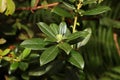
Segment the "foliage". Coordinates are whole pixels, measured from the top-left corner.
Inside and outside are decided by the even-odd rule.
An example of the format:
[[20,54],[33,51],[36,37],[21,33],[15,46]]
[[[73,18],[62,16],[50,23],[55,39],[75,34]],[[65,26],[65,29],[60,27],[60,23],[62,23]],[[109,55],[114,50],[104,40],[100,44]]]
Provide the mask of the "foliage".
[[[32,79],[41,80],[98,80],[119,79],[118,74],[119,76],[119,56],[118,56],[112,35],[112,29],[115,24],[117,26],[114,28],[119,28],[119,22],[117,21],[112,22],[114,21],[109,18],[107,18],[106,14],[101,14],[112,9],[107,6],[103,5],[106,1],[98,0],[0,0],[0,14],[1,18],[0,23],[0,47],[1,45],[0,54],[0,61],[1,79],[9,80],[34,80]],[[91,18],[97,17],[98,21],[88,20]],[[111,28],[107,27],[111,25]],[[111,54],[114,53],[114,56]],[[108,65],[108,69],[106,65]],[[108,24],[111,23],[112,25]],[[8,46],[10,47],[5,47]]]

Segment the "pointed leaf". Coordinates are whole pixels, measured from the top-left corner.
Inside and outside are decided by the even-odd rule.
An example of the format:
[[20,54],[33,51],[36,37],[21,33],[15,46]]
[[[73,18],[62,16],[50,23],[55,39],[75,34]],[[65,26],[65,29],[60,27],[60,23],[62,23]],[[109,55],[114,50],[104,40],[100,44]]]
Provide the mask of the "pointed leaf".
[[0,0],[0,13],[3,13],[5,11],[6,7],[6,0]]
[[10,71],[13,71],[17,69],[19,65],[19,62],[13,62],[10,66]]
[[11,57],[6,56],[4,57],[3,58],[3,59],[10,62],[12,59]]
[[59,32],[58,33],[59,28],[57,24],[52,23],[51,25],[50,23],[50,27],[52,31],[56,36]]
[[14,13],[15,9],[15,2],[14,4],[13,0],[6,0],[7,2],[7,8],[5,12],[5,15],[12,15]]
[[41,76],[49,71],[52,67],[52,65],[48,65],[47,67],[43,66],[38,69],[33,70],[29,72],[29,75],[32,76]]
[[33,70],[35,71],[30,71],[29,74],[31,76],[40,76],[46,73],[46,71],[44,70]]
[[68,61],[73,65],[81,69],[85,68],[84,67],[84,62],[83,57],[80,55],[81,54],[73,50],[71,51],[71,55]]
[[51,39],[54,41],[56,41],[56,37],[54,33],[52,31],[48,25],[42,22],[41,22],[37,23],[37,24],[41,31],[45,34]]
[[64,50],[68,55],[72,49],[71,45],[70,45],[67,43],[61,43],[58,45],[60,49]]
[[29,39],[22,42],[21,45],[22,47],[29,48],[33,50],[43,50],[44,48],[44,47],[49,43],[43,40],[44,39],[36,38],[32,38],[34,39]]
[[109,10],[110,10],[110,8],[106,6],[100,6],[94,9],[90,10],[84,12],[83,15],[95,15],[103,13]]
[[30,53],[31,51],[31,49],[27,48],[25,48],[23,52],[20,54],[19,58],[22,59],[26,58]]
[[89,33],[85,38],[86,39],[82,39],[84,40],[82,41],[77,44],[77,48],[78,48],[85,45],[88,41],[90,38],[92,32],[90,28],[83,30],[86,31]]
[[77,43],[83,40],[88,34],[88,32],[86,31],[81,31],[73,33],[67,37],[67,42],[72,43],[72,44]]
[[40,62],[41,66],[46,64],[55,59],[59,51],[57,46],[53,46],[48,48],[41,54],[40,58]]
[[61,22],[59,26],[59,34],[65,35],[64,34],[66,33],[67,27],[67,26],[65,22]]
[[65,2],[62,3],[67,7],[72,10],[76,9],[75,6]]
[[84,5],[95,3],[96,3],[96,0],[86,0],[88,1],[84,1],[83,4]]
[[72,13],[71,15],[70,12],[67,11],[57,6],[53,8],[52,11],[53,12],[60,16],[65,17],[72,17]]
[[6,49],[1,53],[3,54],[0,54],[2,56],[3,56],[7,55],[10,51],[10,49]]

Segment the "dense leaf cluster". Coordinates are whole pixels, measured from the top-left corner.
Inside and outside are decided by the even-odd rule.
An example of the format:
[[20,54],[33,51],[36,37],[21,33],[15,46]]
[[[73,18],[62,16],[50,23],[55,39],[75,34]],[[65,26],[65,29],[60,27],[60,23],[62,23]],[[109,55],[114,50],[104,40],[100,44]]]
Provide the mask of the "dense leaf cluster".
[[[119,22],[111,19],[105,15],[109,13],[103,14],[103,13],[111,10],[105,3],[110,0],[102,1],[104,0],[0,0],[0,48],[1,46],[0,53],[0,79],[11,80],[69,80],[114,80],[112,79],[118,80],[120,79],[118,75],[120,74],[119,68],[119,63],[120,59],[117,53],[116,47],[114,43],[113,34],[113,28],[119,28]],[[114,53],[114,56],[111,54]]]

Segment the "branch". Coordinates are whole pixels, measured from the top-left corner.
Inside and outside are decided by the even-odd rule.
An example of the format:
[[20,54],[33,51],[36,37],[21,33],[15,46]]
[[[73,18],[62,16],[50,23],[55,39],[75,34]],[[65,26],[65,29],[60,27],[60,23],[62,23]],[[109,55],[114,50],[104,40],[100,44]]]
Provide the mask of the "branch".
[[119,55],[120,57],[120,47],[118,43],[117,36],[116,32],[115,34],[114,32],[113,36],[116,48]]
[[15,10],[35,10],[40,9],[46,7],[51,7],[56,6],[60,3],[59,2],[55,2],[55,3],[48,4],[48,5],[37,6],[30,8],[32,7],[26,7],[18,8]]

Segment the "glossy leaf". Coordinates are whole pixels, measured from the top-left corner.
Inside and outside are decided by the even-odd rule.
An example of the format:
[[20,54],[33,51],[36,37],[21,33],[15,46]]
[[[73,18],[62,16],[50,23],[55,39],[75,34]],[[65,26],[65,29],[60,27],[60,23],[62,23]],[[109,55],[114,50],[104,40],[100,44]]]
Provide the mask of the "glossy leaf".
[[29,75],[32,76],[41,76],[49,71],[52,67],[50,64],[49,66],[45,67],[44,66],[39,68],[40,69],[34,69],[36,70],[29,71]]
[[52,46],[48,48],[41,54],[40,58],[40,62],[41,66],[46,64],[55,59],[59,51],[57,46]]
[[72,10],[76,9],[75,6],[65,2],[62,3],[67,7]]
[[19,62],[13,62],[10,66],[10,71],[13,71],[17,69],[19,65]]
[[59,26],[56,24],[52,23],[51,25],[50,23],[50,27],[53,33],[56,35],[60,32],[57,31],[59,30]]
[[40,55],[36,53],[31,53],[28,58],[30,60],[36,59],[40,57]]
[[19,58],[22,59],[26,58],[30,53],[31,51],[31,49],[27,48],[25,48],[23,52],[20,54]]
[[61,40],[62,42],[63,36],[62,34],[58,34],[57,36],[56,34],[57,40],[58,44]]
[[0,0],[0,13],[3,13],[6,9],[6,0]]
[[33,70],[35,71],[30,71],[29,74],[31,76],[40,76],[46,73],[46,71],[42,70]]
[[59,46],[59,48],[66,52],[68,55],[72,49],[71,45],[70,45],[67,43],[61,43],[57,46]]
[[3,54],[0,54],[2,56],[3,56],[7,55],[10,51],[10,49],[6,49],[1,53]]
[[21,45],[22,47],[29,48],[33,50],[43,50],[44,48],[48,43],[49,42],[45,42],[43,39],[37,38],[32,38],[34,39],[29,39],[22,42]]
[[56,36],[52,31],[48,25],[42,22],[41,22],[37,23],[37,24],[41,31],[45,34],[51,39],[54,41],[56,41]]
[[98,7],[84,12],[83,15],[97,15],[105,12],[110,10],[110,8],[106,6],[100,6]]
[[80,32],[76,32],[72,34],[67,37],[67,42],[74,43],[72,44],[82,41],[88,34],[88,32],[84,31],[78,31]]
[[59,34],[65,35],[64,34],[66,33],[67,27],[67,26],[65,22],[61,22],[59,26]]
[[53,8],[52,11],[53,12],[60,16],[65,17],[72,17],[72,14],[71,14],[67,11],[57,6]]
[[25,71],[28,67],[28,63],[24,62],[20,62],[19,64],[19,68],[23,71]]
[[92,32],[90,28],[83,30],[88,32],[88,34],[85,38],[85,39],[82,40],[84,41],[79,42],[77,45],[78,48],[85,45],[89,40]]
[[15,2],[14,4],[13,0],[7,0],[7,8],[5,12],[5,15],[12,15],[14,13],[15,9]]
[[84,67],[84,62],[83,57],[80,55],[81,54],[76,51],[72,50],[71,52],[71,56],[70,56],[68,61],[73,65],[79,68],[79,69],[83,69]]

